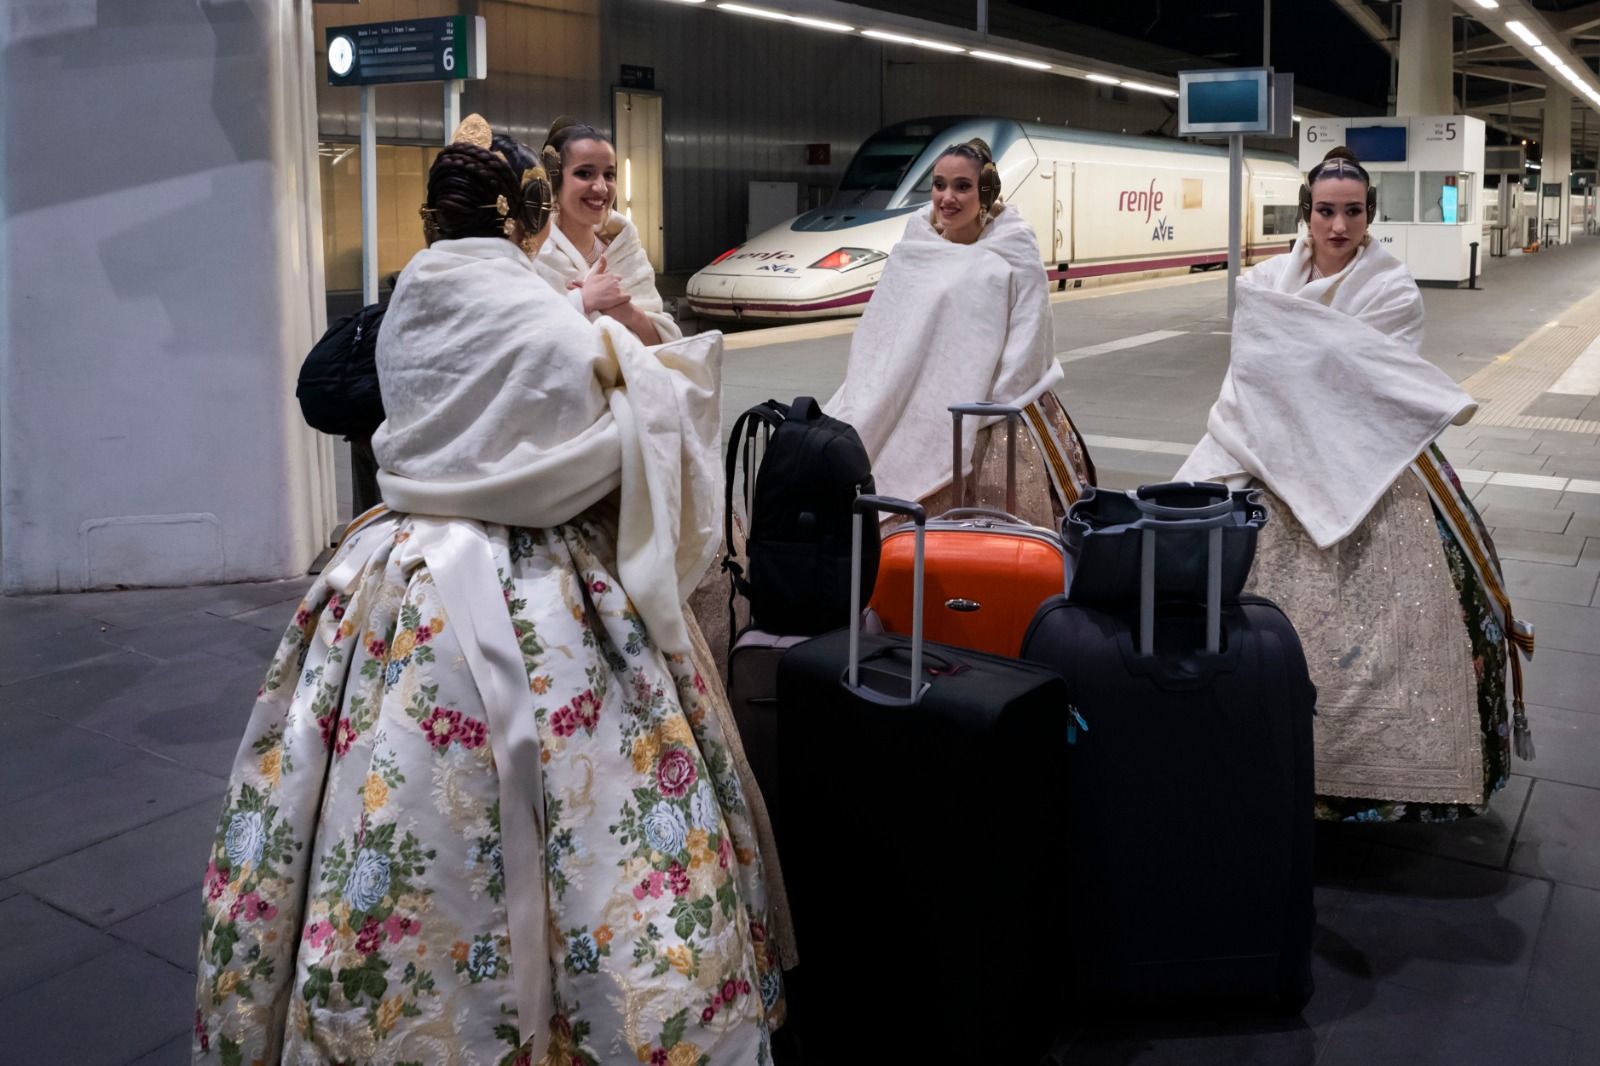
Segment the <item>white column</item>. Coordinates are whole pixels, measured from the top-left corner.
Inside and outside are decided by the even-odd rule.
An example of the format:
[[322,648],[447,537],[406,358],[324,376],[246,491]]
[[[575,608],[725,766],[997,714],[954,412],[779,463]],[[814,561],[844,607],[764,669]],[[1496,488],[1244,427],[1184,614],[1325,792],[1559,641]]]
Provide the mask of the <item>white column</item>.
[[127,5],[63,0],[49,5],[13,5],[0,26],[0,129],[4,130],[0,271],[0,566],[6,592],[66,590],[114,585],[176,585],[303,574],[334,522],[332,441],[305,428],[293,393],[298,365],[325,324],[311,0],[237,0],[233,3]]
[[[1555,238],[1562,246],[1570,241],[1571,202],[1570,185],[1572,150],[1571,123],[1573,100],[1570,90],[1554,77],[1545,97],[1540,145],[1542,150],[1539,199],[1540,221],[1539,238],[1544,240],[1546,220],[1556,219]],[[1556,201],[1547,202],[1543,196],[1545,184],[1558,184],[1560,189],[1558,215],[1555,208]]]
[[1400,13],[1400,33],[1396,98],[1396,115],[1452,115],[1457,109],[1452,93],[1451,74],[1453,65],[1452,18],[1453,5],[1451,0],[1404,0]]

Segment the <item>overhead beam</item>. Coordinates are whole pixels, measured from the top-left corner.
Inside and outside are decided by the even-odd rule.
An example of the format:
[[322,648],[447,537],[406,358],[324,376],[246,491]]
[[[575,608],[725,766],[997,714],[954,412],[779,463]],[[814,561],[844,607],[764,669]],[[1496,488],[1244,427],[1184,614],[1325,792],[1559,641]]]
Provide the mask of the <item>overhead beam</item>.
[[1572,33],[1584,31],[1600,25],[1600,2],[1593,2],[1579,7],[1557,12],[1541,12],[1552,28],[1560,32]]
[[1457,65],[1455,69],[1458,74],[1464,73],[1474,77],[1548,89],[1551,85],[1551,79],[1541,71],[1524,68],[1474,65]]
[[1361,0],[1332,0],[1336,5],[1359,27],[1369,35],[1379,46],[1392,55],[1396,52],[1397,42],[1391,37],[1390,29],[1378,15]]

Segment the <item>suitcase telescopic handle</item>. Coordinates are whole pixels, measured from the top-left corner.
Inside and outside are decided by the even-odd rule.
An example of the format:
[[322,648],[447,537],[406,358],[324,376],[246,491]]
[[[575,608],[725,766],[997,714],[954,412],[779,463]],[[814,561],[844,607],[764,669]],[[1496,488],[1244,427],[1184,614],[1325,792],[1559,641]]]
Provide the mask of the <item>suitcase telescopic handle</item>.
[[953,416],[952,451],[952,505],[957,508],[963,507],[965,502],[965,483],[962,474],[964,455],[962,427],[963,418],[968,415],[981,417],[1004,416],[1007,423],[1006,512],[1014,515],[1016,511],[1016,434],[1022,411],[1019,407],[986,401],[948,405],[947,409]]
[[1204,514],[1214,508],[1176,510],[1187,516],[1203,516],[1167,519],[1147,515],[1131,525],[1141,531],[1140,626],[1140,652],[1146,655],[1154,654],[1155,575],[1156,547],[1162,533],[1182,531],[1207,532],[1206,651],[1211,654],[1220,653],[1222,542],[1224,529],[1233,524],[1231,502],[1222,514]]
[[926,510],[919,504],[899,498],[875,495],[860,495],[853,502],[850,633],[849,642],[848,684],[852,690],[859,688],[861,612],[861,579],[863,528],[866,515],[884,512],[900,514],[909,517],[915,525],[913,600],[913,622],[909,702],[914,705],[919,699],[922,691],[924,565]]

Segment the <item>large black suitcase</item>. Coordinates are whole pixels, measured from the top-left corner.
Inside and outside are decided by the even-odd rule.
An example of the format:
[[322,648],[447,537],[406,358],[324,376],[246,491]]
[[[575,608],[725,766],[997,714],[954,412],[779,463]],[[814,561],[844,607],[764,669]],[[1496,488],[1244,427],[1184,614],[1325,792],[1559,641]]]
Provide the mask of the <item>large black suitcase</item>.
[[1271,601],[1248,596],[1221,603],[1220,566],[1212,563],[1206,603],[1156,601],[1154,556],[1166,534],[1180,534],[1191,547],[1218,547],[1235,501],[1218,485],[1216,501],[1185,520],[1158,506],[1141,524],[1142,558],[1125,603],[1085,605],[1057,595],[1042,606],[1024,641],[1023,657],[1059,670],[1091,741],[1071,746],[1059,804],[1066,820],[1064,842],[1071,854],[1066,895],[1074,916],[1071,953],[1077,999],[1128,1006],[1196,1006],[1219,1000],[1296,1012],[1311,995],[1314,690],[1294,627]]
[[[1061,931],[1068,919],[1059,892],[1066,861],[1060,793],[1069,717],[1063,682],[1052,669],[964,649],[921,643],[921,603],[915,604],[912,636],[860,634],[858,623],[798,645],[785,654],[778,668],[778,728],[782,815],[774,830],[783,859],[804,982],[825,997],[794,1012],[809,1054],[823,1039],[830,1050],[819,1062],[1035,1062],[1048,1048],[1063,1011]],[[923,509],[904,501],[864,495],[856,503],[857,516],[880,509],[911,515],[916,525],[914,597],[921,599]],[[837,1022],[848,1013],[867,1024]]]

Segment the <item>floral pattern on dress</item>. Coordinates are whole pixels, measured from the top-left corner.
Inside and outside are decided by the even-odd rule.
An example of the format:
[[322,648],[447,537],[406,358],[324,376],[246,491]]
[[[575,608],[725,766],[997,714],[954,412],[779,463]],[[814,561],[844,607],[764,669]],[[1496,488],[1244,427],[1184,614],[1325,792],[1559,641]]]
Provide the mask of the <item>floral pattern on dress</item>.
[[[1315,810],[1318,820],[1354,822],[1447,822],[1481,814],[1488,809],[1488,797],[1505,786],[1511,768],[1511,743],[1506,681],[1508,648],[1486,592],[1461,545],[1435,509],[1435,518],[1444,556],[1460,599],[1464,634],[1470,642],[1483,747],[1484,804],[1410,803],[1318,795]],[[1463,492],[1458,496],[1470,519],[1481,527],[1481,520]],[[1444,463],[1445,474],[1455,482],[1455,472]],[[1482,535],[1492,554],[1493,546],[1486,534]]]
[[[426,564],[410,544],[408,519],[393,515],[353,533],[304,598],[270,665],[236,760],[207,866],[193,1048],[196,1062],[458,1063],[533,1066],[518,1021],[505,893],[530,889],[505,882],[498,783],[485,712]],[[550,927],[548,960],[557,1005],[545,1064],[658,1061],[676,1066],[770,1062],[768,1030],[783,1018],[782,989],[754,832],[706,686],[685,658],[658,652],[614,576],[614,534],[605,522],[581,520],[548,530],[489,528],[510,624],[523,653],[543,747],[546,886]],[[360,569],[338,590],[330,582],[354,558]]]

